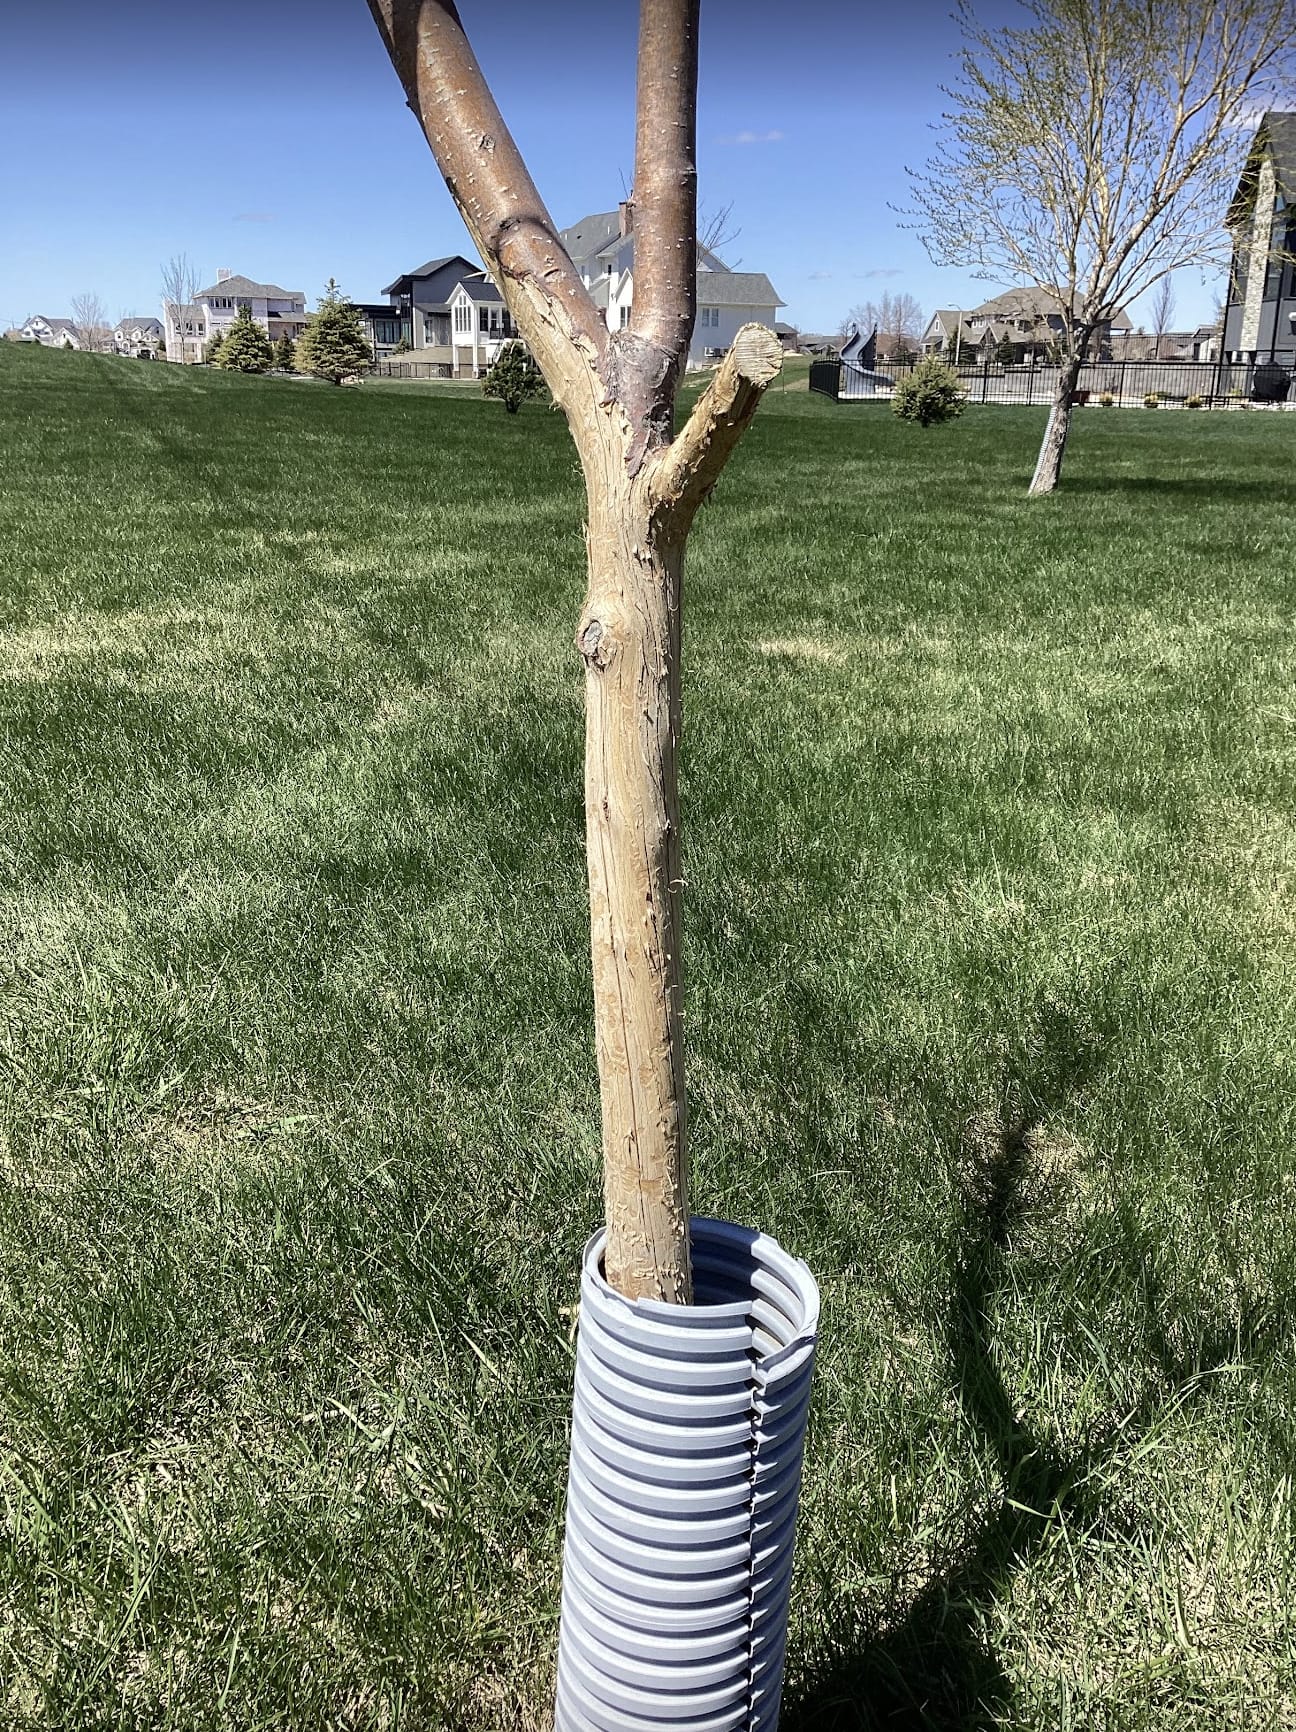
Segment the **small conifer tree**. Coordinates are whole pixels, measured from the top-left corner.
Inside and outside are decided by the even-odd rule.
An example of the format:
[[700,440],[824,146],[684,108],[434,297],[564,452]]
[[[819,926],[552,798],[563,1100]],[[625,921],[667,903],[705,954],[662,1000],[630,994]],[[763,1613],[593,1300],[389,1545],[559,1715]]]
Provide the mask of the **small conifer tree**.
[[543,377],[526,346],[521,341],[513,341],[504,345],[482,383],[485,396],[500,399],[510,414],[516,414],[524,400],[542,394],[545,390]]
[[340,386],[343,379],[368,369],[372,361],[372,352],[365,338],[359,311],[343,294],[335,280],[331,277],[298,342],[295,355],[296,369]]
[[262,326],[252,318],[250,308],[241,305],[235,319],[226,332],[215,364],[224,369],[253,373],[264,373],[272,366],[273,352],[268,335]]
[[208,364],[219,364],[218,359],[224,340],[224,331],[218,328],[208,340],[203,353],[203,360]]
[[278,339],[274,346],[274,368],[281,371],[290,372],[295,371],[295,346],[292,338],[285,334]]
[[1016,357],[1016,348],[1010,335],[1005,333],[999,341],[995,353],[996,362],[1003,366],[1009,366],[1014,364]]
[[903,419],[915,422],[924,427],[940,424],[961,415],[967,399],[956,373],[941,361],[933,357],[919,363],[912,373],[895,387],[892,400],[893,413]]

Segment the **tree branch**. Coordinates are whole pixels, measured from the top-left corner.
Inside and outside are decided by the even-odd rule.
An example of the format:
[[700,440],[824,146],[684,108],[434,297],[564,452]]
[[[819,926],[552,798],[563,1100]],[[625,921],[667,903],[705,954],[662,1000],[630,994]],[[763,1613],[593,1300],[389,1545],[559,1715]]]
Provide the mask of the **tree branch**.
[[674,518],[681,533],[686,533],[695,511],[714,486],[728,458],[754,416],[763,393],[782,368],[782,351],[775,333],[756,323],[741,327],[731,347],[679,433],[661,457],[649,480],[649,492],[655,506]]
[[699,0],[641,0],[637,77],[638,92],[634,192],[634,295],[630,332],[671,357],[673,373],[677,373],[687,355],[696,309],[696,107]]
[[[367,0],[412,108],[476,247],[498,282],[521,332],[536,355],[557,398],[566,405],[563,381],[550,377],[551,371],[571,373],[570,341],[582,340],[595,367],[604,362],[609,332],[558,236],[554,225],[503,120],[466,37],[453,0]],[[554,330],[553,310],[562,309],[561,329]]]

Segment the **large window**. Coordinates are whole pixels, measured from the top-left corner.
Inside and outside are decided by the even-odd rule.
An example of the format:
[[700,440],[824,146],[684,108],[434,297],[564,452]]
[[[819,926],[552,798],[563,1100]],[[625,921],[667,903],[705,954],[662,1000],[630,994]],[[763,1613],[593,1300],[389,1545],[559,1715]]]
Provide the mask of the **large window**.
[[400,340],[401,332],[401,320],[397,317],[389,318],[374,318],[373,325],[375,342],[380,345],[394,345]]
[[463,301],[456,303],[454,311],[454,327],[456,332],[463,333],[471,331],[471,306]]

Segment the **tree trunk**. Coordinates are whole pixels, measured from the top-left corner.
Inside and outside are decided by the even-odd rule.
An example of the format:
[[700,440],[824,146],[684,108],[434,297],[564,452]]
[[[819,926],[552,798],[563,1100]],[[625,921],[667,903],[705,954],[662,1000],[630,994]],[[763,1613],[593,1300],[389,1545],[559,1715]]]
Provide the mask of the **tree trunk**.
[[1089,330],[1083,329],[1077,332],[1072,351],[1060,368],[1055,392],[1029,492],[1031,496],[1051,493],[1056,487],[1060,476],[1069,429],[1074,395],[1088,345]]
[[587,463],[589,589],[576,638],[586,669],[587,722],[585,783],[595,1019],[602,1114],[608,1281],[620,1293],[690,1303],[680,947],[682,917],[677,758],[680,723],[680,589],[684,543],[670,519],[654,509],[644,484],[627,478],[621,452],[607,448],[602,463]]

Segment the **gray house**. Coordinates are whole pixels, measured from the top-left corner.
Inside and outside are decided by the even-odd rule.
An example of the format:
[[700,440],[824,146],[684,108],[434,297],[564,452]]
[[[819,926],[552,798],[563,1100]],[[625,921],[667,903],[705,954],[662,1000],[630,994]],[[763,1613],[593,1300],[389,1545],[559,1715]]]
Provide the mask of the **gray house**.
[[[696,284],[697,313],[687,361],[697,367],[719,359],[728,350],[741,325],[754,322],[774,328],[777,310],[784,305],[764,273],[731,271],[714,252],[699,246]],[[633,299],[634,252],[633,201],[624,201],[617,210],[592,214],[560,232],[563,244],[611,330],[624,329],[629,323]]]
[[458,254],[434,259],[398,277],[382,291],[389,303],[386,309],[366,303],[361,308],[369,328],[368,332],[376,357],[387,353],[402,338],[411,351],[409,359],[441,366],[449,377],[455,361],[451,338],[451,301],[458,286],[467,278],[481,276],[481,265]]
[[1223,349],[1231,360],[1275,363],[1290,368],[1296,366],[1296,112],[1269,111],[1260,122],[1226,220],[1233,237],[1233,257],[1225,308]]

